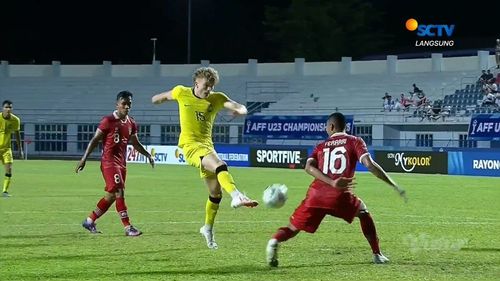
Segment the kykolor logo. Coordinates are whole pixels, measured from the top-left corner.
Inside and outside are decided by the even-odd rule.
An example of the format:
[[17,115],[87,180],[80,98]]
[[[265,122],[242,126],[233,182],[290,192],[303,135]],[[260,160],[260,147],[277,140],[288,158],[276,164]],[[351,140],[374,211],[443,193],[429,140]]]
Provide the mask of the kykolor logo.
[[388,153],[387,156],[388,159],[394,159],[394,165],[397,166],[401,167],[405,172],[410,172],[414,170],[416,166],[431,166],[431,162],[432,156],[407,156],[403,155],[406,153],[403,152],[399,153]]
[[[448,25],[444,24],[421,24],[415,19],[411,18],[406,21],[405,26],[407,30],[412,31],[416,31],[416,35],[420,38],[415,41],[415,46],[444,47],[452,47],[455,43],[453,39],[449,39],[453,34],[455,29],[455,24]],[[442,39],[446,37],[447,39]]]
[[447,173],[448,162],[446,153],[434,152],[404,151],[375,151],[375,159],[386,171],[391,172],[420,173],[441,173],[443,174]]

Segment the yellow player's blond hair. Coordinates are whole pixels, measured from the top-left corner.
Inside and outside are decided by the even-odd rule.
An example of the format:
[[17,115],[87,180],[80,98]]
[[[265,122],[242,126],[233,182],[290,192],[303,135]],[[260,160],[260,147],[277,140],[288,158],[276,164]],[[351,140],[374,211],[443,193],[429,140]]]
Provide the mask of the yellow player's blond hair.
[[206,78],[209,83],[213,85],[216,85],[219,81],[219,76],[217,70],[211,67],[199,67],[193,74],[193,82],[195,82],[197,78]]

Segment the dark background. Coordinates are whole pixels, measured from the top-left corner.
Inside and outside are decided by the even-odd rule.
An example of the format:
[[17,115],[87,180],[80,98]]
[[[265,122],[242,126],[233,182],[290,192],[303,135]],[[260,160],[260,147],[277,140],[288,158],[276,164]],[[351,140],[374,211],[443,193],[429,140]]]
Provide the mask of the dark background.
[[[493,51],[495,39],[500,37],[500,1],[457,1],[333,0],[257,0],[249,1],[227,0],[191,0],[191,63],[198,63],[202,59],[207,59],[214,63],[242,63],[253,57],[261,62],[293,61],[293,57],[305,57],[307,61],[328,61],[339,60],[341,56],[351,56],[355,59],[379,58],[391,54],[406,54],[411,53],[415,56],[427,56],[432,52],[444,52],[445,56],[475,54],[478,49]],[[152,37],[158,38],[156,58],[163,63],[187,63],[187,44],[188,0],[96,1],[67,1],[17,0],[0,2],[0,60],[7,60],[12,64],[50,64],[52,60],[59,60],[64,64],[94,64],[109,60],[116,64],[132,63],[139,64],[152,63]],[[454,47],[414,47],[417,36],[405,29],[404,23],[410,16],[425,24],[456,24],[452,39],[456,42]],[[321,17],[327,5],[335,5]],[[359,8],[368,5],[369,9]]]

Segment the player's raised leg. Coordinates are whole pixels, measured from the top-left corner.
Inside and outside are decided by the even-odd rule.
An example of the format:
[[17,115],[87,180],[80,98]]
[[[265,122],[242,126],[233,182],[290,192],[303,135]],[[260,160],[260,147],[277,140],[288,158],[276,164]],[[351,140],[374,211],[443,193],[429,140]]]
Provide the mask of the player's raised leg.
[[231,195],[232,199],[231,203],[231,207],[236,208],[243,206],[250,207],[256,207],[259,203],[255,200],[251,199],[239,191],[236,187],[235,181],[230,173],[229,173],[227,164],[224,161],[220,160],[216,153],[213,152],[203,157],[202,161],[201,161],[204,168],[209,171],[213,171],[216,175],[217,179],[221,186],[227,193]]

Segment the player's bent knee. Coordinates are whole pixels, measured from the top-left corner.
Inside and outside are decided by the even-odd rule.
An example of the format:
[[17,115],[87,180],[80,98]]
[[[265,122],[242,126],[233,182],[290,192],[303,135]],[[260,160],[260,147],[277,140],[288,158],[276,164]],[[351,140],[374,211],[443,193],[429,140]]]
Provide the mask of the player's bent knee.
[[366,206],[362,200],[360,200],[360,203],[358,211],[358,217],[364,215],[369,214],[369,212]]
[[104,197],[105,197],[105,200],[109,201],[107,202],[112,202],[116,200],[116,196],[115,193],[108,193],[110,192],[106,193]]
[[222,162],[223,164],[217,167],[215,173],[217,174],[223,171],[228,171],[228,167],[226,163],[223,160]]
[[220,193],[219,197],[215,197],[209,196],[209,201],[210,201],[215,204],[219,204],[220,203],[222,199],[221,195]]

